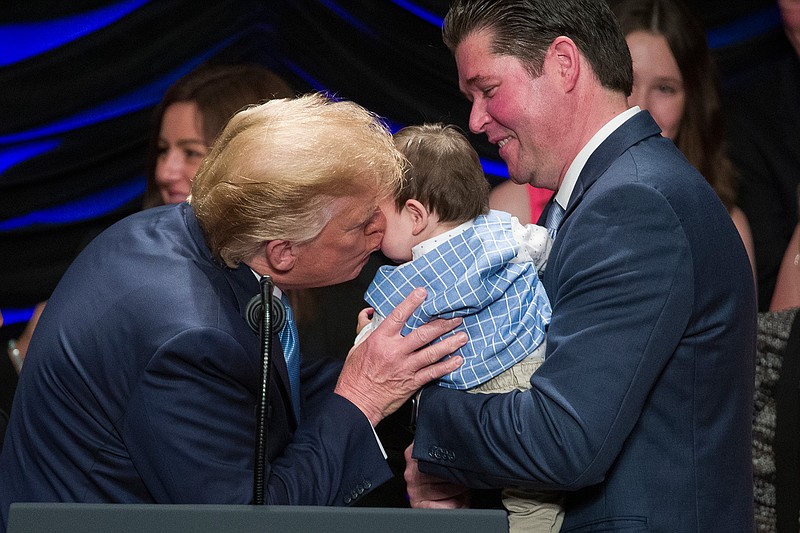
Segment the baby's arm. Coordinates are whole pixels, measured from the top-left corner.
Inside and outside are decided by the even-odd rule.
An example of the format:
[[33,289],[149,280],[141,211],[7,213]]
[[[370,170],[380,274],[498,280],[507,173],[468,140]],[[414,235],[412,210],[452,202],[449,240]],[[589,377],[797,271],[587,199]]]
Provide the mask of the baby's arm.
[[374,313],[374,309],[370,307],[366,307],[360,311],[357,317],[357,326],[356,330],[357,334],[359,333],[368,325],[372,318]]
[[373,308],[369,307],[359,312],[357,319],[357,335],[354,342],[354,347],[360,343],[383,321],[384,317],[375,312]]

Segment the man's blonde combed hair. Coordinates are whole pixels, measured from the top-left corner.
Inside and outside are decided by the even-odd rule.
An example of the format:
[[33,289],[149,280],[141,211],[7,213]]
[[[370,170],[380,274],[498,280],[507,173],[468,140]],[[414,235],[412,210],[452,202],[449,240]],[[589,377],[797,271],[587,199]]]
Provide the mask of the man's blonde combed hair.
[[375,191],[377,201],[388,196],[402,179],[403,156],[395,149],[390,132],[378,117],[355,103],[332,100],[320,94],[311,94],[292,99],[273,100],[238,112],[223,130],[194,179],[190,200],[213,255],[232,268],[256,255],[265,241],[279,239],[300,243],[310,241],[318,235],[333,216],[331,204],[337,198]]

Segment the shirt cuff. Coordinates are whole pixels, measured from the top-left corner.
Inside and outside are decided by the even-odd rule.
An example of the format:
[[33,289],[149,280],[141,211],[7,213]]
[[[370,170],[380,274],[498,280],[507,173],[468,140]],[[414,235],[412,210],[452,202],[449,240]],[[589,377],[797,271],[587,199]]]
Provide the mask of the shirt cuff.
[[380,439],[377,434],[376,429],[372,426],[371,422],[369,422],[373,432],[376,441],[378,445],[383,456],[384,460],[388,460],[388,456],[384,448]]

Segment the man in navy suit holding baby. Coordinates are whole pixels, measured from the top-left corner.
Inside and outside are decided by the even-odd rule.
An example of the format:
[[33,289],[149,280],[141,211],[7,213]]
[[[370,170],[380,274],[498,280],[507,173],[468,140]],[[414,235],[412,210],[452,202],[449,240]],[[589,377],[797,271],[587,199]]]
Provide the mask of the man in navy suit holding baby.
[[751,441],[756,323],[755,290],[746,252],[725,208],[703,178],[660,131],[648,112],[627,105],[633,82],[630,56],[623,36],[605,0],[455,0],[445,20],[444,41],[455,55],[461,90],[472,103],[469,128],[497,145],[514,181],[557,191],[540,222],[554,224],[557,231],[543,282],[552,306],[545,363],[531,377],[531,390],[479,395],[429,385],[418,396],[415,440],[406,472],[412,506],[451,507],[468,505],[466,488],[520,487],[566,493],[563,531],[753,531]]

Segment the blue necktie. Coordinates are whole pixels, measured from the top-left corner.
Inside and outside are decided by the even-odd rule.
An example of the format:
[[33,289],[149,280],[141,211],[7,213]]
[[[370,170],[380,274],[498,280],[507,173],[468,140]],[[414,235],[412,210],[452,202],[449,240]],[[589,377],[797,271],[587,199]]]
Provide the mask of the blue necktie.
[[558,203],[553,200],[545,222],[545,226],[549,231],[551,238],[555,238],[555,236],[565,211]]
[[300,409],[300,381],[299,376],[300,358],[298,338],[298,334],[292,311],[285,294],[282,294],[281,300],[286,310],[286,322],[284,326],[278,334],[283,350],[287,368],[290,383],[292,402],[297,420],[299,421]]

